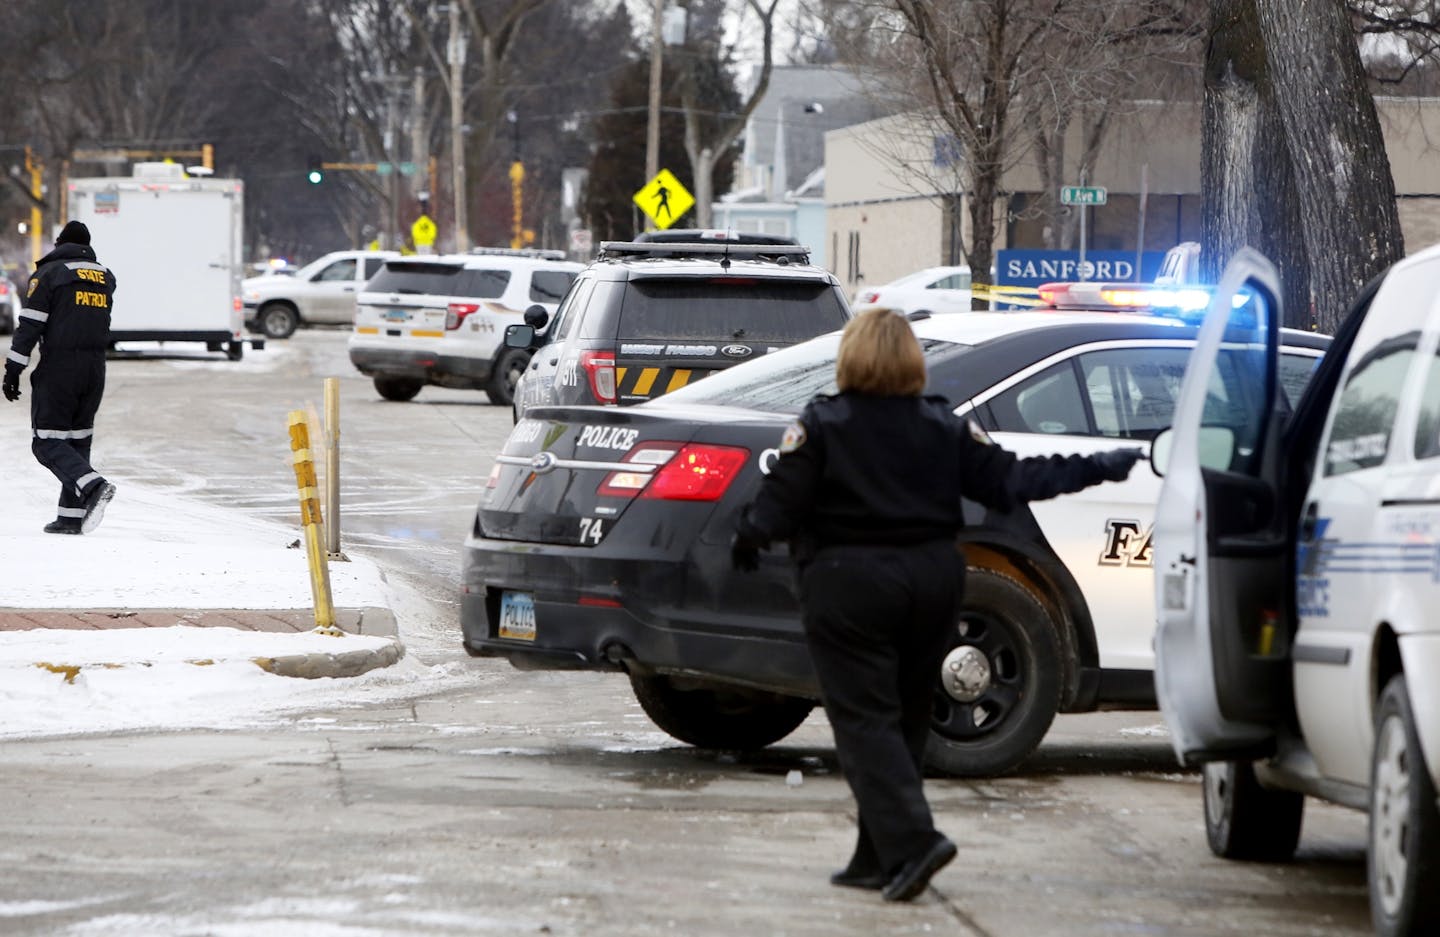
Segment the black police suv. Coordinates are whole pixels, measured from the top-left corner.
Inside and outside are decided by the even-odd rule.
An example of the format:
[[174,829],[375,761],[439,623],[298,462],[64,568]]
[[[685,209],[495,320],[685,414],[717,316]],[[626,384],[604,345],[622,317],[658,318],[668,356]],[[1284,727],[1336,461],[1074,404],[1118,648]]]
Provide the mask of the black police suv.
[[[764,553],[757,573],[733,572],[728,551],[736,516],[776,457],[783,432],[814,393],[831,392],[839,333],[830,333],[736,366],[637,406],[533,406],[517,424],[496,460],[463,550],[461,621],[464,645],[472,655],[505,657],[517,667],[624,671],[648,716],[671,736],[701,747],[751,749],[781,740],[804,720],[820,696],[800,629],[795,570],[783,548]],[[1039,744],[1057,712],[1154,705],[1152,640],[1154,619],[1149,534],[1160,479],[1138,470],[1127,479],[1001,514],[969,504],[961,543],[968,565],[963,611],[956,623],[953,647],[937,675],[930,762],[955,775],[992,775],[1012,769]],[[912,323],[928,361],[929,392],[943,395],[995,441],[1020,455],[1098,452],[1131,442],[1144,447],[1167,424],[1196,330],[1180,320],[1123,313],[1015,312],[941,316]],[[1329,339],[1323,336],[1288,332],[1281,379],[1289,399],[1303,386]],[[1223,365],[1216,373],[1214,420],[1246,411],[1246,381]],[[666,291],[685,287],[662,276]]]
[[513,410],[517,420],[531,407],[552,404],[633,404],[654,398],[713,373],[843,326],[852,314],[837,280],[827,270],[810,264],[808,248],[791,243],[757,243],[747,240],[604,242],[595,262],[583,271],[551,319],[535,307],[526,313],[526,324],[509,326],[505,336],[506,346],[534,351],[515,389]]

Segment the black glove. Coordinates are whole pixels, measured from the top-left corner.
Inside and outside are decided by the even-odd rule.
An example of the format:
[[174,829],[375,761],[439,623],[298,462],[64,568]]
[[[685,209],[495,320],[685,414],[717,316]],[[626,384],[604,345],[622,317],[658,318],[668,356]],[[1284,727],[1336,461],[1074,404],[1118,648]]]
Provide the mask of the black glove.
[[1126,479],[1134,465],[1144,455],[1140,448],[1121,448],[1094,454],[1090,457],[1103,481],[1122,481]]
[[759,547],[755,542],[737,532],[732,539],[731,550],[731,560],[733,568],[738,571],[747,572],[757,571],[759,564]]
[[3,382],[0,386],[6,400],[13,402],[19,400],[21,396],[19,381],[22,370],[11,363],[7,363],[4,372]]

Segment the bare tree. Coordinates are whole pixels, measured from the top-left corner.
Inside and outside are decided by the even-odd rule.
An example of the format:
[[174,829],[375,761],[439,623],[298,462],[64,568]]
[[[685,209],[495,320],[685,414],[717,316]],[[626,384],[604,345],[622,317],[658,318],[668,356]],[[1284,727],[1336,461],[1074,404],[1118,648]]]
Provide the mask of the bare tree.
[[[696,222],[699,227],[710,227],[714,192],[713,178],[715,162],[735,145],[749,118],[767,90],[773,66],[774,19],[780,0],[747,0],[737,9],[732,10],[726,0],[690,0],[688,8],[693,18],[700,13],[696,40],[683,58],[680,86],[681,101],[685,112],[685,147],[695,187]],[[750,28],[743,23],[747,13],[753,13],[758,20],[760,50],[762,59],[755,82],[734,113],[716,114],[705,109],[705,101],[714,99],[716,82],[725,80],[720,73],[733,59],[733,49],[725,49],[720,40],[720,18],[731,13],[741,16],[743,30]]]
[[1212,274],[1240,243],[1254,243],[1281,265],[1289,323],[1334,332],[1358,288],[1404,254],[1393,183],[1378,117],[1357,46],[1355,28],[1344,0],[1212,0],[1204,141],[1205,255]]
[[[822,0],[843,58],[863,65],[865,73],[895,99],[914,101],[919,125],[932,125],[938,141],[947,140],[955,159],[934,162],[958,174],[970,225],[962,249],[976,283],[989,283],[1005,171],[1034,155],[1047,184],[1040,210],[1057,217],[1054,204],[1062,174],[1086,170],[1096,157],[1106,125],[1119,103],[1134,91],[1141,65],[1164,47],[1180,48],[1195,34],[1184,0],[1142,0],[1121,5],[1098,0]],[[1073,121],[1082,120],[1085,137],[1078,167],[1066,159],[1062,144]],[[930,191],[954,191],[941,186]]]

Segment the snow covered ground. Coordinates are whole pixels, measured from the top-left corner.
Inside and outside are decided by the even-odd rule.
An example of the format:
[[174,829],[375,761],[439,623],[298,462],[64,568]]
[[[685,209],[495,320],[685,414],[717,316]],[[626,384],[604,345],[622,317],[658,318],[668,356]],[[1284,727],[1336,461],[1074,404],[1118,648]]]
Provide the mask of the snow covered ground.
[[[427,666],[410,655],[395,665],[352,678],[308,680],[271,675],[252,663],[250,658],[361,649],[387,643],[375,637],[245,632],[227,628],[181,626],[93,631],[46,629],[0,632],[0,739],[163,728],[251,726],[300,710],[334,705],[345,706],[415,695],[467,678],[467,668],[455,663]],[[313,607],[305,551],[291,547],[302,531],[152,488],[130,479],[116,479],[118,493],[97,530],[86,536],[49,535],[41,530],[53,517],[58,484],[31,456],[28,398],[0,406],[0,478],[5,479],[6,521],[0,537],[0,609],[219,608],[286,609]],[[395,612],[403,640],[407,621],[426,614],[417,601],[394,588],[371,561],[354,556],[329,568],[336,608],[389,607]],[[122,665],[85,667],[73,675],[62,668],[89,663]]]

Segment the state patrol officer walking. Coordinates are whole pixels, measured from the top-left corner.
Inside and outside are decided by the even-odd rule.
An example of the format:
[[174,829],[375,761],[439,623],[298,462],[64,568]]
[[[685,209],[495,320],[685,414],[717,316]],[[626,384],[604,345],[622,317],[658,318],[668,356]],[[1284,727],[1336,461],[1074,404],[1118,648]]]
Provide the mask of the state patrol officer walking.
[[778,540],[791,540],[799,570],[803,625],[843,771],[858,805],[858,841],[848,866],[830,877],[833,884],[882,890],[886,900],[907,901],[922,893],[932,876],[956,855],[956,846],[936,829],[922,786],[922,760],[929,729],[936,676],[955,636],[965,564],[955,539],[962,526],[962,498],[1000,510],[1128,476],[1141,450],[1120,449],[1087,456],[1020,458],[992,443],[977,425],[956,417],[944,397],[921,396],[927,379],[923,354],[906,318],[890,309],[868,309],[845,327],[835,367],[839,394],[814,398],[781,440],[781,455],[739,521],[731,558],[738,569],[755,569],[759,550]]
[[41,258],[29,280],[27,295],[5,364],[2,394],[12,403],[21,397],[19,377],[30,362],[31,351],[39,344],[42,356],[32,375],[32,453],[62,484],[56,520],[44,527],[45,533],[86,534],[99,524],[116,488],[90,466],[95,417],[103,396],[113,294],[117,283],[112,272],[97,262],[87,226],[73,219],[63,227],[51,252]]

